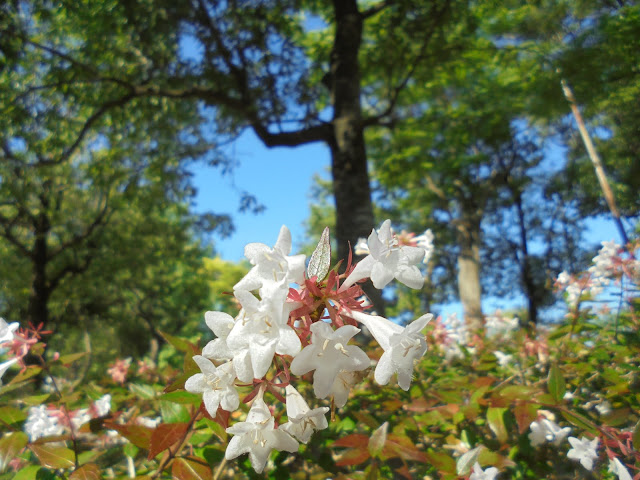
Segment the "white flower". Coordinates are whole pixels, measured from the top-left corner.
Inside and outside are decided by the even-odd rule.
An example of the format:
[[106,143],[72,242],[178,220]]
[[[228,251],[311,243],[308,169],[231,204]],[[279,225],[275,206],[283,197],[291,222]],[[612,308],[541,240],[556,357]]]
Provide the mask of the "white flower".
[[396,238],[391,231],[390,220],[386,220],[382,225],[378,233],[373,229],[368,239],[368,246],[370,253],[356,265],[354,269],[344,282],[341,289],[345,289],[362,279],[370,277],[375,287],[379,289],[383,288],[394,278],[411,288],[418,289],[424,285],[424,279],[416,265],[422,261],[425,256],[425,250],[419,247],[399,246]]
[[540,422],[536,421],[532,422],[530,426],[531,431],[528,436],[532,446],[537,446],[546,442],[550,442],[557,446],[561,444],[571,431],[571,427],[560,428],[557,424],[550,420],[546,419],[542,419]]
[[422,248],[425,252],[423,263],[427,264],[433,254],[434,248],[433,242],[434,238],[434,235],[431,230],[432,229],[427,229],[424,233],[414,238],[416,242],[417,247]]
[[295,356],[301,349],[301,343],[297,334],[287,323],[290,311],[296,307],[296,303],[286,302],[288,289],[272,290],[272,295],[258,300],[252,293],[239,289],[235,293],[243,308],[234,326],[226,340],[227,345],[233,356],[233,362],[238,379],[243,382],[250,383],[255,378],[262,378],[267,372],[272,363],[274,354]]
[[622,462],[618,458],[614,458],[609,460],[609,471],[617,475],[619,480],[633,480],[629,472]]
[[215,417],[219,405],[225,410],[230,412],[236,410],[239,405],[239,395],[233,384],[235,377],[233,366],[231,361],[217,367],[208,359],[197,354],[193,359],[198,365],[202,372],[191,377],[185,382],[185,390],[192,393],[202,393],[205,407],[211,416]]
[[229,360],[233,358],[233,354],[229,349],[227,345],[226,340],[235,323],[234,319],[227,313],[216,311],[209,311],[205,313],[205,321],[207,325],[213,332],[217,338],[207,343],[203,350],[202,355],[207,358],[219,361]]
[[275,420],[262,398],[257,397],[253,402],[245,422],[239,422],[225,430],[226,432],[234,435],[228,445],[225,455],[226,460],[233,459],[244,453],[249,453],[251,465],[257,473],[262,473],[272,449],[294,453],[298,450],[299,444],[293,437],[283,430],[274,428]]
[[470,476],[468,480],[494,480],[498,473],[499,473],[498,469],[494,467],[490,467],[483,471],[483,470],[477,462],[473,465],[473,471]]
[[604,400],[600,403],[595,405],[595,407],[594,407],[601,416],[609,415],[612,411],[612,406],[610,402],[606,400]]
[[314,393],[319,398],[325,398],[330,392],[337,375],[341,370],[348,371],[360,371],[366,369],[370,363],[368,356],[357,346],[347,344],[349,340],[361,330],[351,325],[345,325],[334,331],[328,324],[321,321],[312,324],[310,328],[312,333],[312,343],[304,348],[292,361],[290,369],[294,375],[302,375],[314,370]]
[[157,417],[153,419],[146,417],[137,417],[135,420],[137,424],[144,426],[148,428],[156,428],[161,422],[162,424],[162,419],[161,417]]
[[41,437],[52,436],[63,434],[63,427],[58,422],[57,418],[49,415],[45,405],[41,405],[37,407],[31,407],[29,410],[28,417],[23,428],[32,442]]
[[0,344],[12,341],[14,337],[14,332],[18,329],[19,325],[16,321],[9,324],[2,318],[0,318]]
[[354,248],[354,253],[357,255],[367,255],[370,253],[366,238],[360,237],[357,242]]
[[76,431],[84,424],[90,421],[91,417],[89,409],[85,408],[86,409],[82,409],[72,412],[68,415],[70,416],[71,425],[74,431]]
[[0,385],[2,385],[2,378],[4,374],[9,368],[12,365],[18,362],[18,358],[13,358],[1,363],[0,364]]
[[94,407],[96,416],[100,417],[108,414],[111,408],[111,394],[106,394],[94,402]]
[[572,447],[567,454],[567,457],[571,459],[577,460],[588,470],[592,470],[594,461],[598,456],[596,452],[599,440],[596,436],[592,441],[583,436],[580,440],[574,437],[569,437],[568,439]]
[[362,380],[362,379],[365,374],[363,372],[343,371],[339,371],[332,384],[328,395],[333,396],[333,400],[335,407],[340,408],[346,404],[350,391],[356,383]]
[[260,294],[264,297],[266,291],[293,283],[302,284],[304,280],[305,260],[305,255],[299,255],[289,256],[292,244],[290,232],[286,226],[282,226],[277,241],[273,248],[261,243],[251,243],[246,245],[244,250],[245,256],[254,266],[243,279],[234,286],[234,290],[245,290],[250,291],[261,289]]
[[324,415],[329,411],[329,407],[322,407],[310,410],[304,399],[293,386],[289,385],[285,388],[286,394],[286,404],[287,416],[289,421],[280,427],[284,431],[288,433],[304,444],[308,443],[309,440],[314,431],[325,429],[329,425]]
[[513,355],[509,354],[504,354],[504,353],[500,351],[496,351],[492,353],[495,355],[498,360],[498,362],[501,367],[507,367],[510,363],[512,361]]
[[426,353],[427,349],[425,338],[421,332],[432,318],[432,314],[423,315],[404,328],[383,317],[369,315],[362,312],[350,311],[348,315],[365,325],[384,350],[384,353],[377,364],[374,375],[375,380],[381,385],[387,385],[393,373],[397,373],[399,386],[404,390],[409,389],[413,372],[414,363]]

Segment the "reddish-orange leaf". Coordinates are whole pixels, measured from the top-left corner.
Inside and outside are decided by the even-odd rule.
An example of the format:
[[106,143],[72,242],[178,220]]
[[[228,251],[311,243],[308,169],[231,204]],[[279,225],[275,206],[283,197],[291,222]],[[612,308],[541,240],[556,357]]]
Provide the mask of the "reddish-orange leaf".
[[80,467],[71,474],[69,478],[71,480],[101,480],[102,478],[99,467],[93,463],[89,463]]
[[407,479],[408,480],[413,480],[414,478],[413,474],[410,471],[407,465],[406,464],[401,467],[395,470],[395,473]]
[[148,459],[150,460],[164,450],[170,447],[182,439],[186,434],[189,425],[186,423],[174,423],[170,424],[161,424],[153,430],[150,443]]
[[351,434],[335,441],[332,445],[332,447],[368,447],[369,438],[368,436],[361,434]]
[[149,449],[153,429],[140,425],[127,424],[123,425],[110,422],[105,422],[104,426],[109,429],[116,430],[119,434],[128,439],[131,443],[140,448]]
[[405,460],[412,460],[426,463],[427,460],[425,454],[414,445],[408,437],[403,437],[393,434],[389,434],[383,450],[383,455],[388,458],[396,457],[398,456]]
[[358,448],[352,449],[346,451],[336,463],[336,466],[340,466],[357,465],[362,463],[369,459],[370,455],[368,449],[365,447]]
[[537,411],[540,406],[529,403],[519,402],[514,406],[514,415],[518,426],[519,434],[523,434],[529,429],[530,425],[537,417]]
[[204,460],[192,456],[188,457],[175,459],[172,466],[172,475],[174,479],[181,480],[208,480],[212,478],[212,470]]

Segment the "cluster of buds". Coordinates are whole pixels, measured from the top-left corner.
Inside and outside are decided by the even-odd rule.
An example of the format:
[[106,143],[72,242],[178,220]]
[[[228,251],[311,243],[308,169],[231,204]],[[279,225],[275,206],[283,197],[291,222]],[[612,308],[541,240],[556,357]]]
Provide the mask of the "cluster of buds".
[[[383,317],[366,313],[360,282],[370,279],[376,288],[382,288],[395,279],[413,288],[421,288],[424,280],[418,267],[427,252],[423,247],[402,244],[393,233],[387,219],[378,231],[373,230],[367,241],[367,256],[353,266],[350,255],[344,274],[338,273],[338,266],[330,268],[331,249],[328,228],[324,232],[307,266],[305,255],[291,255],[291,234],[283,225],[274,248],[257,242],[245,246],[245,255],[253,266],[246,276],[234,286],[234,295],[242,308],[235,318],[225,312],[206,312],[205,321],[216,337],[204,347],[202,354],[193,357],[201,372],[189,378],[185,384],[186,391],[202,394],[204,407],[214,418],[219,408],[231,412],[239,408],[240,400],[238,387],[251,387],[251,391],[242,402],[252,402],[246,419],[226,429],[233,436],[224,455],[229,460],[247,452],[255,472],[262,472],[272,450],[296,452],[300,442],[307,443],[312,433],[328,426],[325,416],[330,409],[325,406],[312,409],[293,385],[294,378],[313,372],[313,392],[318,399],[331,399],[331,406],[343,407],[353,386],[364,377],[363,372],[371,366],[371,360],[360,347],[348,342],[365,326],[384,351],[375,369],[374,378],[381,385],[387,385],[395,373],[400,388],[409,390],[415,363],[426,353],[427,345],[422,331],[433,316],[427,313],[404,328]],[[266,393],[286,405],[287,423],[279,422],[284,409],[266,403]]]

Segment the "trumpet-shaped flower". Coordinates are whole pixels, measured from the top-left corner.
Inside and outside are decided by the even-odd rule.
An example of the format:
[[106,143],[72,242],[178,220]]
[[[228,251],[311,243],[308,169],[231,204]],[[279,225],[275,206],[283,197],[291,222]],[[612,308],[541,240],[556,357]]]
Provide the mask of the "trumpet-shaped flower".
[[14,332],[18,329],[19,325],[16,321],[9,324],[2,318],[0,318],[0,344],[14,340]]
[[208,359],[197,354],[193,359],[199,367],[202,373],[196,374],[189,378],[185,384],[185,390],[192,393],[199,393],[203,394],[203,400],[206,410],[211,416],[215,417],[219,405],[225,410],[230,412],[236,410],[239,405],[239,395],[233,384],[235,377],[233,366],[231,362],[229,362],[217,367]]
[[432,314],[423,315],[404,328],[383,317],[370,315],[360,312],[352,311],[347,314],[366,326],[379,344],[384,349],[384,353],[377,364],[374,375],[375,380],[382,385],[388,384],[392,375],[397,372],[398,384],[404,390],[409,390],[413,371],[414,363],[426,353],[427,347],[426,341],[421,332],[432,318]]
[[258,397],[254,400],[245,422],[239,422],[226,429],[226,432],[234,435],[228,445],[225,455],[226,460],[233,459],[244,453],[248,453],[251,464],[257,473],[262,473],[272,449],[294,453],[298,450],[299,444],[290,434],[279,428],[275,428],[275,420],[262,398]]
[[599,440],[597,437],[592,440],[590,440],[585,437],[578,439],[574,437],[569,437],[568,439],[572,447],[567,454],[567,457],[571,459],[578,460],[588,471],[593,469],[594,460],[598,458],[597,452],[596,452]]
[[234,290],[243,290],[252,291],[260,288],[262,297],[265,293],[273,288],[277,289],[293,282],[301,284],[304,282],[305,254],[290,256],[292,242],[290,232],[286,226],[282,226],[277,241],[273,248],[261,243],[250,243],[245,246],[245,256],[254,266],[243,279],[234,286]]
[[314,370],[314,393],[319,398],[325,398],[330,392],[335,379],[340,371],[360,371],[366,369],[370,363],[368,356],[357,346],[347,344],[350,339],[361,330],[351,325],[345,325],[334,331],[327,323],[321,322],[311,324],[312,343],[304,348],[292,361],[290,369],[294,375],[302,375]]
[[494,480],[498,473],[499,473],[498,469],[494,467],[490,467],[484,470],[480,467],[479,463],[476,462],[473,466],[473,471],[470,476],[468,480]]
[[617,475],[619,480],[632,480],[632,476],[622,462],[618,458],[614,458],[609,460],[609,471]]
[[226,343],[233,356],[233,362],[238,379],[243,382],[252,382],[254,378],[262,378],[267,372],[272,363],[274,354],[295,356],[301,349],[301,341],[295,332],[287,323],[290,311],[298,305],[286,301],[287,290],[282,289],[274,292],[272,296],[259,300],[250,292],[242,290],[235,291],[236,298],[242,303],[243,309],[227,338]]
[[213,332],[217,338],[207,343],[203,350],[202,355],[207,358],[220,361],[229,360],[233,358],[233,354],[229,349],[226,342],[227,338],[235,323],[234,319],[227,313],[216,311],[209,311],[205,313],[205,321],[207,325]]
[[4,374],[13,364],[17,363],[19,359],[17,358],[12,358],[2,363],[0,363],[0,385],[2,385],[2,378]]
[[540,421],[533,421],[530,426],[531,431],[528,436],[532,446],[538,446],[546,442],[550,442],[557,446],[559,446],[565,439],[571,431],[571,427],[566,427],[562,428],[551,420],[543,419]]
[[305,400],[293,386],[289,385],[285,388],[286,394],[286,404],[287,416],[289,421],[280,427],[284,431],[288,433],[302,443],[307,444],[314,431],[325,429],[328,425],[325,415],[330,409],[327,407],[322,407],[311,410]]
[[405,246],[398,245],[397,239],[391,232],[390,220],[386,220],[382,225],[379,232],[372,230],[367,243],[370,254],[358,263],[343,284],[342,289],[347,288],[359,280],[370,277],[375,287],[379,289],[383,288],[394,278],[411,288],[418,289],[423,286],[424,279],[416,265],[422,261],[425,256],[425,249],[419,247]]

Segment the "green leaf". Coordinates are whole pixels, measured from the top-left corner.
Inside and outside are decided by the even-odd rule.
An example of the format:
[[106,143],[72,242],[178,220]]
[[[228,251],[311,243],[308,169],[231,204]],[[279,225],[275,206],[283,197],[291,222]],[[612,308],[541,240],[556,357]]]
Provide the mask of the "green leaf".
[[501,443],[506,443],[508,436],[504,421],[504,414],[507,410],[507,408],[498,408],[492,407],[487,410],[487,420],[490,428],[496,436]]
[[11,425],[22,422],[27,418],[27,414],[23,411],[14,407],[8,406],[2,406],[0,409],[0,422],[1,422],[7,425]]
[[15,432],[1,438],[0,439],[0,472],[4,472],[8,466],[8,465],[20,452],[28,443],[28,438],[26,434],[22,432]]
[[65,355],[61,356],[58,360],[60,363],[66,366],[84,357],[89,353],[86,352],[79,352],[81,353],[77,353]]
[[307,269],[307,276],[310,278],[316,276],[319,281],[323,280],[329,271],[331,260],[331,249],[329,232],[329,228],[325,226],[319,242],[310,259]]
[[174,391],[162,395],[158,398],[161,400],[181,404],[189,404],[199,406],[202,401],[202,395],[192,393],[184,391]]
[[633,447],[636,451],[640,451],[640,420],[636,425],[633,432],[632,437],[632,443]]
[[174,460],[172,467],[172,475],[174,479],[181,480],[210,480],[212,477],[212,470],[206,462],[199,458],[192,456],[187,457],[181,457]]
[[42,467],[35,465],[28,465],[20,470],[13,478],[13,480],[39,480],[41,476],[39,474],[41,471],[46,472]]
[[88,463],[80,467],[71,474],[69,478],[71,480],[101,480],[102,478],[101,473],[99,468],[96,464],[92,463]]
[[164,423],[180,423],[189,422],[191,418],[189,412],[185,406],[177,403],[167,402],[160,402],[161,415]]
[[565,381],[561,371],[555,363],[550,369],[548,376],[547,383],[548,388],[549,392],[557,404],[558,403],[562,403],[564,395],[566,391]]
[[578,413],[571,411],[562,410],[561,413],[564,418],[571,423],[576,426],[594,433],[596,432],[592,425],[593,425],[588,418]]
[[43,466],[56,469],[63,469],[75,467],[75,457],[73,451],[65,447],[56,447],[44,445],[31,444],[29,447],[38,458]]
[[195,348],[195,345],[187,340],[169,334],[165,332],[159,332],[165,340],[177,350],[183,352],[193,352]]

